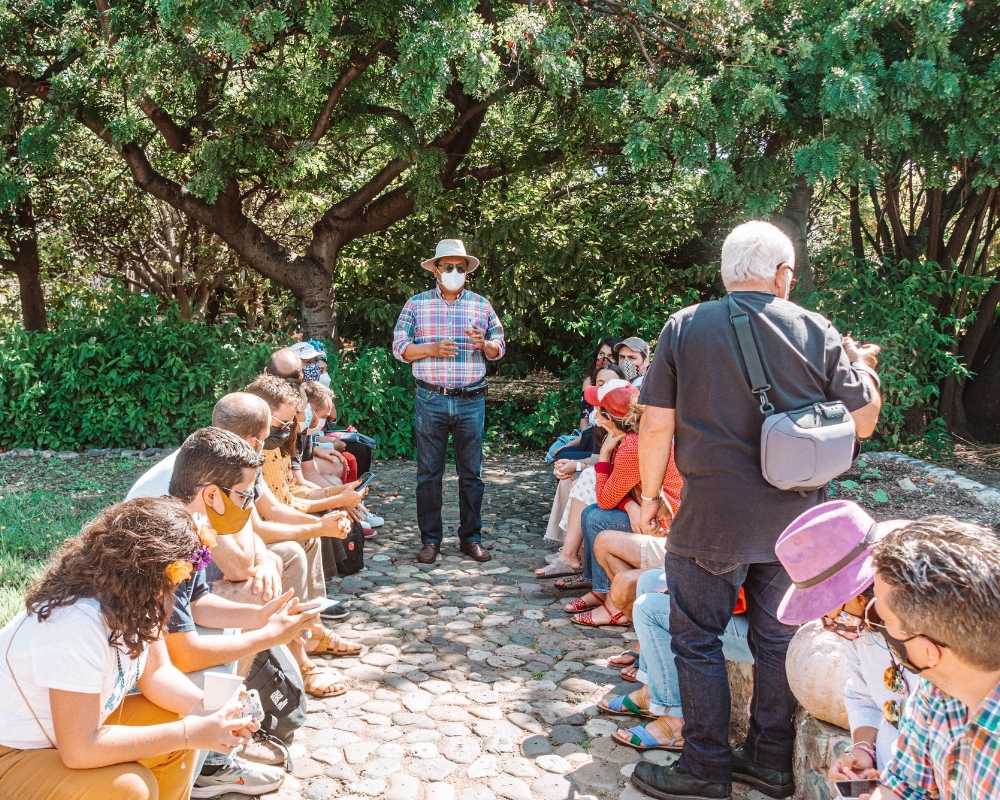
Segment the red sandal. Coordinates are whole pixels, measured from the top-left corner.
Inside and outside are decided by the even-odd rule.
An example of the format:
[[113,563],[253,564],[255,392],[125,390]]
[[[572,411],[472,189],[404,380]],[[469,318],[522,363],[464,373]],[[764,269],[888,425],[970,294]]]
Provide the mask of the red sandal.
[[583,626],[594,627],[617,626],[628,626],[629,623],[624,613],[620,611],[612,615],[611,612],[603,602],[599,607],[605,609],[608,613],[609,617],[609,621],[601,623],[594,622],[594,612],[598,607],[590,609],[571,618],[573,623]]
[[586,596],[575,598],[563,607],[564,612],[572,614],[576,614],[603,606],[603,601],[599,601],[595,603],[587,602]]

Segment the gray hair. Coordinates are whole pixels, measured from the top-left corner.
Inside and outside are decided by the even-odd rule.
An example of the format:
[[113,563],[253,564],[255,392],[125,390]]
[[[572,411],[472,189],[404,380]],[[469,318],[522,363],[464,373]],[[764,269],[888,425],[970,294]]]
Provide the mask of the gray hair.
[[874,547],[874,562],[879,576],[892,587],[891,608],[912,635],[923,634],[947,645],[962,661],[982,670],[1000,670],[1000,539],[990,529],[946,516],[928,516],[888,535]]
[[795,258],[794,248],[789,238],[778,227],[763,221],[749,221],[738,226],[728,235],[723,244],[721,255],[721,277],[726,287],[751,281],[773,280],[780,264],[785,263],[794,268]]

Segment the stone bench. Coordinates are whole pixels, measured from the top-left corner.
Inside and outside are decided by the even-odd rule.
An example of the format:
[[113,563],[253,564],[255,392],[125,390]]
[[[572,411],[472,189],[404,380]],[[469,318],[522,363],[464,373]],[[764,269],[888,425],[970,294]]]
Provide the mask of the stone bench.
[[[830,766],[837,756],[850,746],[850,732],[815,719],[800,708],[796,716],[796,738],[794,760],[794,767],[796,787],[795,800],[834,800],[836,794],[826,777]],[[749,708],[753,687],[752,665],[747,663],[727,662],[732,701],[730,736],[732,742],[743,742],[748,726]]]

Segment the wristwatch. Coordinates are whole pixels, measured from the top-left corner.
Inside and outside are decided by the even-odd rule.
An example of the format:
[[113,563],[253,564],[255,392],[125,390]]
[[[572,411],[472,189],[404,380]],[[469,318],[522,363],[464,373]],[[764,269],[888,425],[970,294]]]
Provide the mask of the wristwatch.
[[583,470],[583,466],[582,462],[578,461],[575,464],[575,472],[580,474]]

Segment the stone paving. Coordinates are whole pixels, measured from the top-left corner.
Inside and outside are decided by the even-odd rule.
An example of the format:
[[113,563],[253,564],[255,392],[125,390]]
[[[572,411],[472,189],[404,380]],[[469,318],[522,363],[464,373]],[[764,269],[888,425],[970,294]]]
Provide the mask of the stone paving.
[[436,565],[419,565],[414,557],[419,546],[414,503],[414,465],[403,461],[376,465],[371,506],[388,519],[375,540],[367,542],[365,571],[341,581],[338,589],[350,599],[353,613],[337,630],[368,646],[361,658],[330,660],[352,687],[343,697],[310,702],[309,719],[293,746],[295,772],[272,798],[426,800],[633,800],[644,797],[627,784],[627,777],[640,756],[662,764],[674,757],[662,751],[645,754],[615,744],[609,735],[621,724],[637,724],[637,719],[602,716],[594,704],[619,684],[616,670],[605,667],[606,658],[621,651],[632,632],[623,628],[585,629],[571,624],[549,582],[536,582],[532,571],[550,548],[542,539],[555,481],[546,466],[521,455],[488,460],[483,542],[492,552],[494,560],[483,565],[460,556],[454,531],[457,524],[457,481],[452,472],[445,480],[445,545]]

